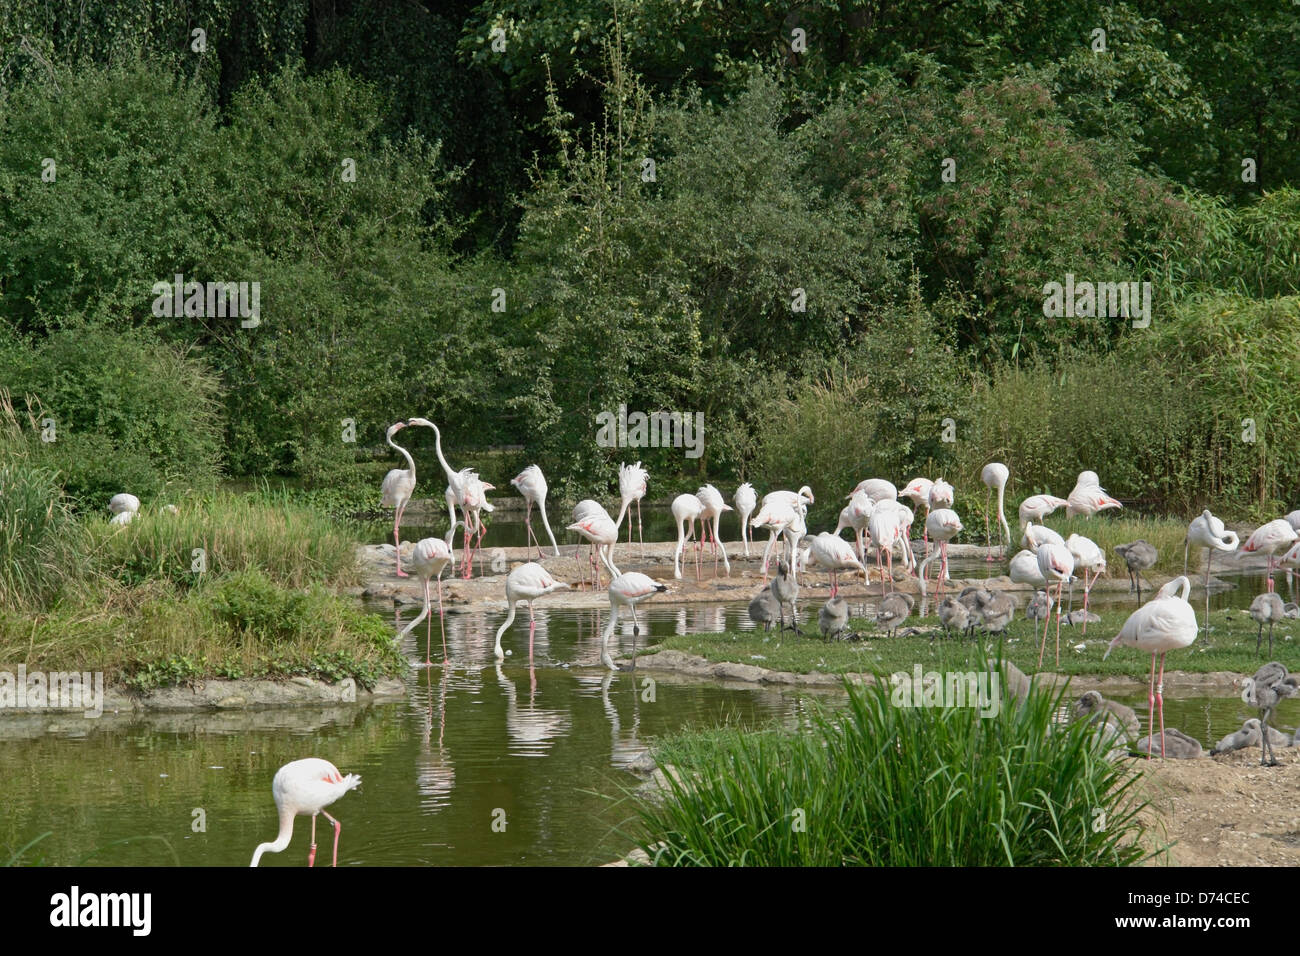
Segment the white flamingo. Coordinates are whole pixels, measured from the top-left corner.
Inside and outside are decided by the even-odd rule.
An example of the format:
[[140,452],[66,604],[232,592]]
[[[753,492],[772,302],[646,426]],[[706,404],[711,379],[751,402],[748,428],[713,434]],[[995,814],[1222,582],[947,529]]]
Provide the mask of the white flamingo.
[[[930,478],[918,477],[911,480],[898,495],[902,497],[908,498],[916,508],[925,507],[927,521],[929,514],[929,495],[934,483]],[[927,546],[928,552],[928,531],[923,523],[923,541]]]
[[[434,423],[426,419],[417,417],[408,420],[407,425],[431,428],[435,434],[435,449],[436,455],[447,477],[448,485],[443,495],[449,509],[449,523],[455,524],[457,507],[461,509],[465,530],[465,538],[463,564],[463,575],[466,579],[471,578],[474,554],[481,546],[485,528],[480,520],[482,511],[492,512],[495,507],[486,501],[486,491],[494,488],[492,484],[483,483],[473,469],[452,470],[441,450],[440,431]],[[477,533],[478,541],[471,546],[471,539]]]
[[279,833],[275,841],[263,843],[256,848],[250,866],[257,867],[264,852],[280,852],[286,849],[291,839],[296,815],[310,815],[312,819],[312,834],[308,863],[309,867],[314,865],[316,850],[315,828],[317,815],[323,813],[334,827],[335,833],[332,865],[337,866],[337,853],[342,824],[323,809],[362,783],[360,776],[355,774],[343,775],[331,762],[318,758],[305,758],[287,763],[279,769],[273,778],[272,791],[279,815]]
[[1067,517],[1082,516],[1090,517],[1103,510],[1114,508],[1122,508],[1122,504],[1116,499],[1108,495],[1100,485],[1097,473],[1090,471],[1084,471],[1079,474],[1075,487],[1067,498]]
[[530,617],[529,640],[529,659],[532,660],[534,637],[536,628],[533,603],[537,599],[553,592],[571,587],[565,582],[557,582],[547,570],[535,562],[528,562],[515,567],[507,577],[506,585],[507,617],[495,634],[494,656],[498,662],[504,660],[504,653],[501,646],[501,637],[514,621],[518,603],[528,602]]
[[399,633],[399,639],[405,636],[423,619],[429,618],[426,642],[426,665],[431,665],[431,604],[430,589],[432,580],[437,579],[438,605],[444,652],[443,667],[449,666],[449,660],[446,647],[445,619],[441,586],[441,577],[447,566],[454,562],[454,552],[451,545],[458,522],[449,528],[444,538],[425,538],[416,543],[410,563],[424,583],[424,603],[422,612]]
[[[1038,546],[1037,551],[1039,569],[1048,585],[1048,591],[1050,596],[1050,585],[1056,581],[1056,666],[1059,667],[1059,646],[1062,594],[1065,582],[1072,577],[1074,569],[1074,557],[1064,543],[1046,541]],[[1041,669],[1045,650],[1046,638],[1046,626],[1040,646],[1039,668]]]
[[[1004,508],[1006,483],[1009,479],[1009,469],[1005,464],[994,462],[984,465],[981,474],[981,479],[988,489],[986,497],[986,539],[990,549],[986,561],[990,562],[994,561],[989,528],[989,517],[992,493],[996,487],[997,493],[997,514],[1001,527],[1001,531],[1005,533],[1008,550],[1011,545],[1012,539]],[[1001,532],[999,541],[1001,544]]]
[[723,511],[734,509],[726,503],[720,491],[710,483],[698,488],[696,495],[703,507],[700,516],[702,536],[707,532],[711,537],[715,560],[715,578],[717,574],[717,551],[721,549],[722,558],[727,576],[730,576],[730,564],[725,548],[718,535],[720,518]]
[[545,503],[548,492],[548,486],[543,473],[539,466],[534,464],[528,466],[510,482],[526,500],[526,531],[529,543],[537,543],[539,561],[541,557],[540,541],[531,527],[531,511],[534,505],[538,507],[555,556],[559,556],[560,552],[549,523],[545,508]]
[[381,485],[381,506],[395,508],[394,531],[394,545],[397,551],[397,568],[396,573],[398,577],[409,577],[401,568],[401,552],[399,534],[400,523],[405,509],[413,494],[416,483],[416,467],[413,459],[407,451],[393,442],[393,436],[407,425],[403,421],[390,426],[387,431],[387,443],[404,457],[408,465],[408,469],[392,469],[385,476]]
[[1205,580],[1206,597],[1205,628],[1209,632],[1209,585],[1213,552],[1218,550],[1230,553],[1236,551],[1240,544],[1239,536],[1234,532],[1227,530],[1223,522],[1207,509],[1189,523],[1185,541],[1185,557],[1184,574],[1187,574],[1190,547],[1194,546],[1207,548]]
[[921,563],[919,573],[922,595],[926,594],[927,580],[927,566],[936,558],[940,558],[940,567],[937,588],[937,595],[942,595],[944,581],[947,576],[947,545],[962,529],[962,524],[956,512],[949,508],[937,508],[929,513],[925,523],[930,539],[937,543],[937,547],[932,550]]
[[1266,523],[1257,528],[1240,547],[1240,553],[1245,554],[1258,552],[1268,556],[1268,573],[1267,590],[1271,592],[1274,588],[1273,572],[1276,564],[1276,557],[1288,551],[1297,541],[1300,535],[1284,517]]
[[817,566],[827,570],[830,580],[831,598],[835,598],[838,591],[837,575],[841,571],[860,571],[865,577],[866,569],[855,553],[851,545],[835,534],[822,532],[810,540],[811,559]]
[[639,635],[639,624],[636,617],[636,605],[657,593],[667,592],[668,587],[639,572],[627,572],[614,578],[609,585],[610,617],[602,636],[601,653],[602,662],[611,670],[616,669],[608,648],[622,607],[628,608],[633,618],[633,666],[635,666],[636,642]]
[[[674,578],[681,579],[680,558],[684,543],[694,535],[694,522],[701,516],[705,506],[695,494],[681,494],[671,502],[671,510],[678,529],[678,540],[674,555]],[[697,583],[700,579],[700,557],[699,552],[703,543],[697,540],[696,557]]]
[[737,489],[733,498],[740,522],[742,539],[746,559],[750,556],[749,518],[757,506],[757,497],[753,486],[748,482],[744,482]]
[[864,492],[876,502],[887,500],[897,500],[898,494],[897,487],[886,479],[870,478],[862,480],[845,498],[851,498],[855,493]]
[[[1153,653],[1149,692],[1149,740],[1153,732],[1153,721],[1156,708],[1160,710],[1161,742],[1162,759],[1164,755],[1163,688],[1164,655],[1170,650],[1188,647],[1195,641],[1198,631],[1196,616],[1188,601],[1190,582],[1186,576],[1180,576],[1162,587],[1154,598],[1131,614],[1118,634],[1110,643],[1104,655],[1103,660],[1119,645],[1130,646]],[[1157,653],[1160,657],[1160,675],[1157,683],[1155,666]],[[1152,756],[1148,746],[1148,759]]]
[[[619,525],[601,508],[599,512],[591,512],[585,517],[568,526],[566,530],[573,531],[585,538],[594,546],[596,556],[614,578],[620,573],[613,561],[613,548],[618,539]],[[599,586],[599,570],[598,568],[596,585]]]
[[1040,522],[1059,508],[1068,506],[1068,500],[1048,494],[1033,495],[1021,502],[1018,511],[1020,523],[1024,525],[1036,521]]
[[[621,463],[619,470],[619,486],[621,503],[619,515],[616,522],[620,527],[625,514],[632,502],[636,502],[637,514],[638,538],[641,545],[642,558],[645,559],[645,554],[641,514],[641,501],[647,493],[648,472],[639,461],[632,465]],[[631,539],[631,522],[629,517],[628,528],[628,544],[630,549]]]

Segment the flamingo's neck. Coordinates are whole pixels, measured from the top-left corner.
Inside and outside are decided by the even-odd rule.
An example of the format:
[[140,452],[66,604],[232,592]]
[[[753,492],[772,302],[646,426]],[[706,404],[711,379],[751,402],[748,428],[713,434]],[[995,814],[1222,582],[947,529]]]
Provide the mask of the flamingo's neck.
[[291,839],[296,814],[290,809],[280,808],[280,829],[276,841],[261,844],[255,850],[250,867],[257,867],[263,852],[279,853],[286,849]]
[[401,454],[405,459],[408,465],[409,472],[413,480],[416,478],[416,467],[412,456],[403,448],[395,443],[389,435],[387,443]]

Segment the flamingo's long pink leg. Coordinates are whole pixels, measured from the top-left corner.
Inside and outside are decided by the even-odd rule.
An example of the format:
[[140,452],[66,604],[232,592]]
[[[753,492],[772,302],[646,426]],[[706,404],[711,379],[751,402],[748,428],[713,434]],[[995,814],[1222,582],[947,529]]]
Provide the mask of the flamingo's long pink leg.
[[1095,571],[1090,581],[1088,577],[1088,570],[1084,569],[1085,579],[1085,594],[1083,607],[1084,613],[1084,619],[1082,627],[1082,634],[1086,636],[1087,620],[1087,611],[1089,602],[1091,586],[1099,575],[1101,571]]
[[[638,538],[641,548],[641,555],[643,561],[646,557],[644,545],[641,513],[640,498],[636,499],[637,511]],[[630,520],[629,522],[629,533],[630,531]]]
[[310,846],[308,863],[309,867],[314,867],[314,860],[317,848],[315,832],[316,828],[316,814],[312,815],[312,833]]
[[441,573],[437,581],[438,601],[439,605],[440,627],[444,652],[444,659],[443,664],[445,670],[450,664],[446,643],[445,622],[442,593],[441,590]]
[[341,823],[330,815],[326,811],[322,810],[323,815],[333,824],[335,832],[332,866],[337,868],[337,854],[339,838],[341,833]]
[[[1155,710],[1154,685],[1155,678],[1156,652],[1153,652],[1151,672],[1149,680],[1149,693],[1148,697],[1149,705],[1148,760],[1152,757],[1153,734]],[[1162,739],[1162,757],[1163,755],[1163,737]]]
[[1060,628],[1061,618],[1061,612],[1060,605],[1062,601],[1064,586],[1064,580],[1058,583],[1057,604],[1056,648],[1056,666],[1059,671]]
[[1163,701],[1162,696],[1164,663],[1165,659],[1165,652],[1161,652],[1160,657],[1160,672],[1156,687],[1156,705],[1160,712],[1160,723],[1162,735],[1162,759],[1165,758],[1164,734],[1165,730],[1163,719]]
[[[431,666],[431,627],[432,619],[430,614],[427,620],[426,647],[426,666]],[[424,584],[425,598],[425,607],[428,608],[430,603],[430,582],[426,579]]]
[[531,664],[533,660],[534,646],[535,620],[532,602],[529,600],[530,616],[529,649],[530,650],[529,659]]

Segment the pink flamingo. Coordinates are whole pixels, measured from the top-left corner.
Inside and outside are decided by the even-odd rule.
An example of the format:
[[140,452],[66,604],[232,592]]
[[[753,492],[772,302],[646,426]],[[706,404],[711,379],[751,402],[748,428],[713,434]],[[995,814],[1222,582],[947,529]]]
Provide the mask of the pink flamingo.
[[1075,486],[1067,498],[1067,518],[1079,515],[1090,517],[1103,510],[1124,507],[1118,500],[1108,495],[1100,485],[1097,473],[1090,471],[1083,471],[1079,475]]
[[742,540],[746,559],[750,556],[749,545],[750,545],[749,518],[757,506],[757,498],[756,493],[751,483],[745,481],[737,489],[733,497],[740,524]]
[[1010,474],[1007,465],[993,461],[982,468],[981,477],[989,492],[986,498],[986,540],[990,549],[985,561],[990,562],[994,561],[989,528],[989,519],[992,492],[996,488],[998,493],[997,512],[1002,531],[1006,534],[1008,550],[1012,540],[1004,509],[1005,489]]
[[[1091,588],[1097,578],[1108,570],[1103,550],[1092,539],[1076,534],[1071,534],[1064,544],[1074,558],[1076,570],[1082,570],[1084,574],[1084,607],[1085,615],[1081,632],[1086,635],[1087,620],[1086,615],[1089,602]],[[1093,572],[1090,580],[1088,572]]]
[[400,522],[405,509],[411,498],[416,484],[416,467],[411,455],[403,448],[393,443],[393,436],[407,425],[399,421],[387,429],[387,443],[404,457],[408,465],[408,469],[391,469],[384,478],[381,487],[381,506],[395,508],[394,532],[394,543],[397,550],[397,576],[402,577],[410,576],[401,569],[401,555],[399,535]]
[[527,601],[529,608],[530,618],[529,641],[529,659],[532,660],[535,629],[533,601],[558,590],[571,587],[566,583],[556,581],[545,568],[534,562],[528,562],[515,567],[507,577],[506,585],[507,617],[496,633],[494,649],[494,655],[497,661],[505,660],[500,638],[514,621],[518,603]]
[[[671,502],[671,511],[678,528],[678,540],[674,555],[674,578],[681,579],[680,558],[684,543],[694,535],[694,523],[703,513],[704,505],[696,495],[681,494]],[[700,552],[703,542],[697,539],[696,557],[697,583],[700,579]]]
[[1286,552],[1300,537],[1297,532],[1285,518],[1279,518],[1266,523],[1255,530],[1241,546],[1240,553],[1250,553],[1259,552],[1268,556],[1268,573],[1267,590],[1271,593],[1274,589],[1273,573],[1277,556]]
[[715,558],[715,578],[717,574],[717,554],[720,547],[725,570],[728,576],[730,575],[730,564],[725,549],[725,545],[721,543],[718,533],[722,511],[733,510],[731,506],[727,505],[721,493],[711,483],[698,488],[696,495],[703,507],[700,516],[702,536],[711,536],[713,550]]
[[[585,538],[594,546],[596,555],[608,570],[612,578],[620,573],[612,561],[613,546],[618,541],[619,527],[602,508],[599,513],[592,512],[582,519],[568,526],[566,530],[573,531]],[[597,579],[596,584],[599,587],[599,569],[596,568]]]
[[[883,581],[886,573],[882,567],[882,550],[888,566],[888,579],[891,593],[893,589],[892,564],[893,548],[902,534],[902,516],[898,508],[883,506],[884,502],[878,502],[868,521],[868,532],[876,551],[876,560],[878,572]],[[909,544],[904,539],[904,547]]]
[[923,596],[926,591],[927,567],[936,557],[940,558],[940,568],[938,578],[937,595],[941,597],[943,590],[943,582],[948,573],[947,550],[948,544],[962,529],[962,524],[956,512],[948,508],[937,508],[929,513],[926,524],[929,535],[938,544],[920,565],[920,583]]
[[337,853],[342,824],[323,809],[362,783],[360,776],[355,774],[344,775],[329,761],[318,758],[304,758],[284,765],[275,774],[272,785],[273,796],[278,809],[280,828],[276,841],[263,843],[256,848],[250,866],[257,867],[264,852],[283,852],[291,840],[296,815],[309,814],[312,818],[312,834],[308,863],[309,867],[313,866],[316,852],[315,828],[317,815],[323,813],[334,828],[335,834],[332,866],[337,866]]
[[825,531],[810,539],[811,560],[818,566],[828,571],[832,599],[836,597],[838,590],[837,576],[840,571],[857,571],[866,576],[866,568],[856,555],[852,546],[837,535]]
[[1023,525],[1036,521],[1041,522],[1044,518],[1060,508],[1068,505],[1068,500],[1048,494],[1039,494],[1025,499],[1020,505],[1018,510],[1020,522]]
[[[1103,660],[1119,645],[1132,646],[1152,653],[1152,664],[1149,688],[1149,740],[1152,736],[1155,711],[1160,710],[1161,742],[1162,759],[1164,755],[1163,688],[1164,654],[1169,650],[1190,646],[1197,638],[1198,624],[1194,610],[1188,601],[1190,582],[1186,576],[1180,576],[1160,588],[1155,598],[1133,612],[1126,621],[1118,635],[1110,643]],[[1160,657],[1160,675],[1157,683],[1155,666],[1157,653]],[[1148,746],[1148,760],[1152,756]]]

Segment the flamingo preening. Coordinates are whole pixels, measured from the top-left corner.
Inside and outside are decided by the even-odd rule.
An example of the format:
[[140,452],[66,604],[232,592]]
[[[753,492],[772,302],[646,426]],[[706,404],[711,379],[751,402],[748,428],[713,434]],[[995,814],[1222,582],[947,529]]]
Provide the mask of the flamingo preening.
[[840,571],[857,571],[866,576],[866,569],[855,553],[854,548],[846,541],[834,534],[827,532],[822,532],[811,539],[811,559],[819,567],[827,570],[830,578],[831,598],[836,598],[838,590],[837,576]]
[[536,543],[539,561],[542,557],[540,543],[531,526],[531,510],[535,504],[540,511],[543,524],[553,548],[554,555],[558,557],[560,552],[549,523],[545,508],[545,503],[548,491],[547,483],[543,473],[539,466],[534,464],[528,466],[510,482],[526,500],[526,530],[528,544]]
[[428,631],[426,641],[426,666],[431,665],[431,609],[430,590],[431,580],[437,579],[438,605],[444,653],[443,667],[450,664],[446,646],[445,620],[441,587],[441,577],[446,567],[455,561],[452,543],[458,521],[450,527],[443,539],[425,538],[416,543],[410,563],[424,582],[424,603],[422,612],[399,633],[399,639],[407,634],[423,619],[428,618]]
[[986,500],[986,540],[990,549],[985,561],[991,562],[994,560],[989,527],[989,517],[992,492],[996,487],[997,493],[997,513],[1001,528],[1006,535],[1008,550],[1012,540],[1004,509],[1006,483],[1009,479],[1009,469],[1005,464],[994,462],[984,465],[981,474],[981,479],[988,489]]
[[[642,558],[645,559],[645,554],[641,514],[641,500],[647,493],[648,472],[639,461],[632,465],[620,464],[619,473],[619,484],[621,504],[617,524],[621,526],[624,514],[629,508],[631,503],[635,501],[637,509],[638,538],[641,545]],[[631,522],[629,517],[628,528],[628,544],[630,549],[631,539]]]
[[[1153,653],[1149,692],[1149,741],[1152,737],[1154,716],[1158,707],[1160,714],[1161,738],[1161,753],[1164,758],[1163,687],[1164,655],[1170,650],[1190,646],[1198,635],[1198,626],[1195,613],[1187,599],[1190,592],[1190,580],[1185,576],[1180,576],[1164,585],[1153,599],[1133,612],[1126,621],[1118,635],[1111,641],[1104,655],[1103,660],[1119,645],[1131,646]],[[1160,657],[1160,675],[1157,683],[1155,666],[1157,653]],[[1148,746],[1148,760],[1152,755]]]
[[1187,574],[1190,546],[1207,547],[1205,578],[1206,600],[1204,629],[1209,632],[1209,585],[1213,552],[1219,550],[1230,553],[1236,550],[1240,543],[1238,535],[1226,529],[1223,522],[1207,509],[1189,523],[1185,541],[1185,555],[1184,574]]
[[1079,474],[1075,487],[1067,498],[1067,518],[1079,515],[1089,517],[1103,510],[1124,507],[1118,500],[1108,495],[1100,485],[1097,473],[1090,471],[1084,471]]
[[849,503],[842,510],[834,534],[838,535],[843,528],[850,527],[855,533],[857,551],[860,562],[865,565],[865,552],[869,518],[875,507],[875,503],[864,491],[854,494]]
[[279,769],[273,778],[272,791],[279,815],[279,833],[275,841],[261,844],[255,850],[250,866],[257,867],[264,852],[280,852],[286,849],[291,839],[296,816],[305,814],[312,816],[312,835],[308,861],[309,867],[313,866],[316,852],[315,828],[317,815],[323,813],[334,827],[335,833],[332,865],[336,866],[341,823],[323,809],[362,783],[360,776],[355,774],[343,775],[331,762],[319,758],[305,758],[287,763]]
[[[395,444],[392,437],[407,425],[402,421],[390,426],[387,431],[386,442],[404,457],[408,465],[408,469],[391,469],[384,478],[381,487],[381,506],[395,508],[394,529],[394,545],[397,552],[397,568],[396,573],[398,577],[409,577],[401,568],[401,555],[399,535],[400,522],[405,509],[413,494],[416,483],[416,468],[413,458],[404,448]],[[113,500],[120,498],[134,496],[117,496]],[[136,509],[139,506],[136,498]]]
[[1046,517],[1061,507],[1068,506],[1068,500],[1048,494],[1039,494],[1025,499],[1020,505],[1018,511],[1020,523],[1025,525],[1035,521],[1040,522]]
[[[764,582],[766,581],[771,552],[778,536],[786,536],[786,543],[791,543],[791,535],[801,535],[803,531],[803,519],[807,504],[815,502],[811,489],[805,485],[800,488],[799,492],[775,491],[764,496],[758,512],[750,522],[752,528],[768,528],[770,535],[764,554],[762,569]],[[794,555],[790,559],[793,571]]]
[[[1074,558],[1075,570],[1082,570],[1084,575],[1084,618],[1081,631],[1086,635],[1087,613],[1091,589],[1097,577],[1106,572],[1107,565],[1104,553],[1098,544],[1086,537],[1073,533],[1064,543]],[[1070,606],[1072,610],[1072,592],[1073,582],[1071,582],[1071,591]],[[1092,577],[1088,578],[1091,571]]]
[[[934,483],[930,478],[918,477],[911,480],[898,495],[908,498],[916,508],[925,507],[928,521],[929,507],[929,495]],[[928,546],[928,531],[923,523],[923,542]]]
[[742,539],[746,559],[750,556],[749,546],[750,542],[749,527],[749,517],[757,506],[757,497],[753,486],[748,482],[743,482],[737,489],[733,498],[736,511],[740,521]]
[[518,603],[527,601],[529,608],[530,618],[529,641],[529,659],[532,660],[534,637],[536,628],[533,603],[536,599],[561,589],[566,589],[570,587],[567,583],[557,582],[547,570],[535,562],[528,562],[515,567],[507,577],[506,585],[507,617],[496,633],[494,649],[494,655],[497,661],[505,660],[500,638],[514,621]]
[[628,608],[633,618],[633,667],[635,667],[636,643],[639,636],[639,624],[636,617],[636,605],[657,593],[667,592],[668,587],[639,572],[627,572],[616,577],[611,581],[608,592],[610,604],[610,618],[602,635],[601,654],[602,662],[611,670],[616,669],[608,648],[619,616],[620,608]]

